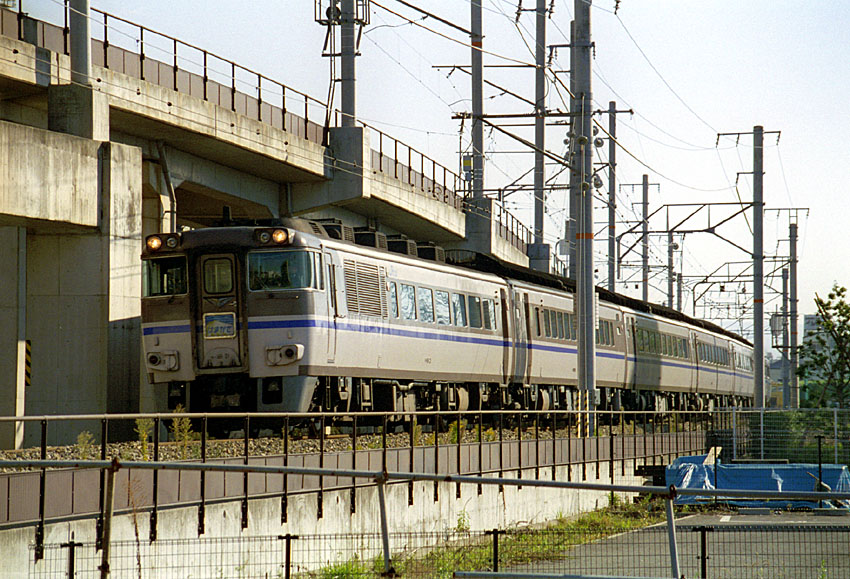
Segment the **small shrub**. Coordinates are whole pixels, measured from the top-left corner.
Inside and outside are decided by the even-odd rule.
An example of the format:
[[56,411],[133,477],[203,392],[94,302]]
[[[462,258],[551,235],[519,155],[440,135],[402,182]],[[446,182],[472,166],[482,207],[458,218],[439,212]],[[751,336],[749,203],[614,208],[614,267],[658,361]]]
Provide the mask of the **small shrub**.
[[[188,417],[182,416],[173,419],[170,428],[173,440],[178,443],[179,455],[181,460],[185,460],[188,456],[189,447],[191,442],[194,438],[194,433],[191,425],[191,421]],[[186,411],[179,403],[175,409],[175,413],[180,414]]]

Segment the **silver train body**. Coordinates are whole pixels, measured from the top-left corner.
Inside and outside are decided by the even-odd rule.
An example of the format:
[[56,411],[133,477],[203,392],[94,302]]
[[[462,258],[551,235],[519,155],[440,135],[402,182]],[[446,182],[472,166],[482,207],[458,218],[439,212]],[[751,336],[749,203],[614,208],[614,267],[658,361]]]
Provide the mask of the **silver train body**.
[[[330,237],[319,223],[292,219],[277,227],[221,227],[148,237],[143,259],[142,330],[146,369],[153,383],[166,384],[171,408],[179,404],[192,411],[359,411],[404,412],[426,409],[455,410],[494,409],[569,409],[578,408],[575,297],[563,280],[544,275],[518,275],[516,269],[490,273],[363,246]],[[749,405],[753,397],[753,351],[748,342],[715,326],[621,296],[603,293],[598,302],[596,368],[599,408],[634,410],[699,409],[715,406]]]

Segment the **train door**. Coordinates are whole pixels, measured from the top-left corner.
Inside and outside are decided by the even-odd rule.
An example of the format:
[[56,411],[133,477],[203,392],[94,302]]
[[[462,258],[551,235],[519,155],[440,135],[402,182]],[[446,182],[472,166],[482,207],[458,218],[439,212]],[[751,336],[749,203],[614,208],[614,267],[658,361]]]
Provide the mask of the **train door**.
[[523,294],[519,291],[511,287],[510,289],[512,296],[511,302],[512,318],[512,323],[514,331],[514,351],[513,382],[520,384],[525,384],[528,364],[528,343],[527,326],[525,318],[525,310],[523,305],[527,300],[527,294]]
[[327,346],[327,362],[330,364],[335,362],[337,342],[337,322],[339,317],[339,303],[338,299],[336,273],[332,254],[328,252],[324,252],[323,256],[325,264],[325,292],[327,304],[327,335],[328,339]]
[[244,335],[245,329],[241,316],[238,260],[234,254],[203,255],[197,263],[198,271],[197,277],[199,302],[197,306],[197,361],[199,369],[230,368],[241,366],[244,358]]
[[635,390],[636,376],[636,370],[637,350],[635,342],[636,337],[635,328],[635,320],[633,316],[625,316],[624,326],[625,328],[625,346],[626,360],[624,382],[625,388],[631,390]]

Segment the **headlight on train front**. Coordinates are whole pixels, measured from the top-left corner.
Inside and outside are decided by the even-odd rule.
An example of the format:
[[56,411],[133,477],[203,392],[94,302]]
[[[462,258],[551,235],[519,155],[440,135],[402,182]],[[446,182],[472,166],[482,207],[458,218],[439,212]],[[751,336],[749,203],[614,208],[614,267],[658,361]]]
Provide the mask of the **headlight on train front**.
[[276,229],[272,234],[272,238],[275,243],[279,244],[283,244],[288,242],[289,238],[289,232],[285,229]]
[[286,365],[299,360],[303,358],[304,352],[304,346],[300,344],[289,344],[285,345],[276,345],[266,347],[266,364],[270,366],[277,366]]
[[180,242],[179,236],[175,234],[169,235],[160,234],[147,237],[146,244],[148,250],[154,252],[162,249],[163,245],[169,249],[173,249],[177,248]]
[[258,230],[255,234],[255,238],[258,243],[262,245],[286,245],[292,242],[292,236],[289,230],[285,228],[276,228],[272,229],[266,229]]

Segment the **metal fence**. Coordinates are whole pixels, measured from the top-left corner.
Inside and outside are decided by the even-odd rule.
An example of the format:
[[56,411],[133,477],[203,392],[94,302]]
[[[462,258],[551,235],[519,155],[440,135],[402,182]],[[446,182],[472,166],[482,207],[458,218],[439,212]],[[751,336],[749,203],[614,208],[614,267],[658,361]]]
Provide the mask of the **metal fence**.
[[[308,577],[323,578],[497,576],[508,577],[592,577],[602,575],[618,577],[849,577],[850,569],[850,522],[818,526],[798,524],[774,525],[689,526],[674,514],[673,501],[677,494],[779,500],[817,499],[847,500],[850,493],[819,493],[685,489],[517,479],[499,479],[463,476],[452,477],[418,474],[232,465],[96,462],[76,464],[107,471],[107,506],[111,505],[115,472],[122,468],[213,470],[347,476],[372,479],[378,484],[380,533],[256,536],[148,541],[138,536],[132,541],[110,541],[111,507],[107,517],[103,544],[69,542],[45,545],[40,555],[32,558],[30,577],[208,577]],[[602,491],[613,493],[649,493],[662,503],[647,501],[636,507],[619,507],[578,517],[575,521],[559,520],[550,528],[471,530],[458,521],[457,527],[438,533],[390,533],[383,491],[390,480],[439,481],[462,484],[541,487],[581,492]],[[52,461],[34,461],[26,466],[46,467],[69,466]],[[12,461],[0,461],[2,467],[10,466]]]

